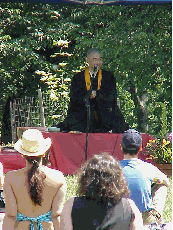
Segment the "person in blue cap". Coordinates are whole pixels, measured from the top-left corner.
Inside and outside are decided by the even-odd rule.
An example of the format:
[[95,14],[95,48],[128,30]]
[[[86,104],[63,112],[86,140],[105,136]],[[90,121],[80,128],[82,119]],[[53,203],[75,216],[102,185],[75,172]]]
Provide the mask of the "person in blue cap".
[[122,168],[128,184],[131,193],[130,198],[134,200],[141,213],[142,213],[144,225],[148,225],[153,223],[157,223],[161,225],[163,222],[162,214],[166,199],[167,193],[167,187],[170,185],[169,180],[165,174],[161,172],[158,168],[153,165],[138,158],[138,154],[142,149],[142,136],[137,130],[133,129],[129,129],[123,133],[121,144],[122,150],[124,155],[124,159],[119,162]]

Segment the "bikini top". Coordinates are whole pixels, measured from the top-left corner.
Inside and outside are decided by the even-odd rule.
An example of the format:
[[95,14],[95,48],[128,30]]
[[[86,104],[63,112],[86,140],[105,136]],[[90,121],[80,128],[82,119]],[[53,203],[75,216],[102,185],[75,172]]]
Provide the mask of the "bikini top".
[[29,217],[24,215],[20,213],[17,213],[17,222],[22,221],[30,221],[30,230],[34,230],[34,223],[37,223],[36,230],[43,230],[43,228],[41,222],[48,222],[52,221],[51,218],[51,211],[48,211],[48,212],[37,217]]

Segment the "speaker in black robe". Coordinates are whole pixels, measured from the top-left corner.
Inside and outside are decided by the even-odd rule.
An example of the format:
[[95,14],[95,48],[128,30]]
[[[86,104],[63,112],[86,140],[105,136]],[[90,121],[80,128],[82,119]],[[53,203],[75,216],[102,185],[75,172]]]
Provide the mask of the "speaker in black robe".
[[[100,89],[97,88],[98,84],[98,76],[94,77],[96,78],[92,80],[92,90],[96,90],[96,97],[92,99],[90,97],[90,91],[87,91],[86,87],[85,76],[85,71],[75,74],[71,81],[70,96],[70,101],[68,109],[67,116],[63,122],[57,125],[57,127],[60,127],[60,130],[65,132],[74,131],[86,132],[86,130],[91,133],[94,132],[106,133],[112,130],[113,133],[121,133],[128,129],[129,125],[126,123],[124,118],[117,104],[117,97],[116,80],[113,74],[107,71],[102,70],[102,77]],[[87,127],[87,118],[89,122]]]

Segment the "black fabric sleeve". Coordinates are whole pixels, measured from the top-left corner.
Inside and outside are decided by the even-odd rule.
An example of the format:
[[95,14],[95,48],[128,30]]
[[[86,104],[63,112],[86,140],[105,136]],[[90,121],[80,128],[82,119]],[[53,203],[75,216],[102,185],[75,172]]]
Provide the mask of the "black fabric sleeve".
[[85,86],[84,76],[84,72],[81,72],[81,73],[74,75],[74,77],[72,78],[70,90],[70,97],[71,103],[75,104],[76,107],[79,106],[83,105],[85,102],[86,91]]

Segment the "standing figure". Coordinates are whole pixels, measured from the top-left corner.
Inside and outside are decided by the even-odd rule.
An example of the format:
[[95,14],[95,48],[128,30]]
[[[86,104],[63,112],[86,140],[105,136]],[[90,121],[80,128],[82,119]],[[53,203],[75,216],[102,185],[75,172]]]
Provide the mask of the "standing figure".
[[4,191],[6,207],[5,213],[5,217],[3,223],[3,230],[9,230],[16,229],[14,230],[38,229],[42,230],[55,229],[59,229],[60,223],[60,217],[63,207],[63,203],[65,198],[66,190],[66,183],[64,175],[60,171],[46,167],[41,163],[45,154],[49,149],[51,145],[51,139],[49,138],[44,139],[43,135],[39,130],[35,129],[27,129],[23,134],[22,139],[20,139],[15,143],[14,147],[18,152],[22,154],[26,161],[26,167],[18,170],[9,171],[5,176]]
[[77,74],[72,78],[70,92],[70,101],[67,116],[63,122],[57,125],[61,131],[75,131],[86,132],[87,129],[91,133],[97,132],[106,133],[111,131],[114,133],[120,133],[128,129],[129,125],[126,123],[124,118],[117,104],[117,97],[116,80],[112,73],[102,69],[101,68],[103,61],[101,52],[97,49],[93,48],[88,51],[86,60],[88,64],[88,66],[85,70]]

